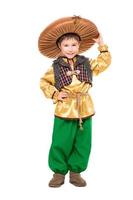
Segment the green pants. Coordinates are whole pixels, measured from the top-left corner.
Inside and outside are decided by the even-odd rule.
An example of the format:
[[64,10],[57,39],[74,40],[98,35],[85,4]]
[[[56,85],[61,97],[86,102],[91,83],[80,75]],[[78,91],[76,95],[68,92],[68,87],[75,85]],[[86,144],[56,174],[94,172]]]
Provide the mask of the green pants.
[[80,130],[79,125],[79,121],[77,120],[66,120],[62,118],[55,117],[54,122],[53,132],[52,141],[51,147],[49,153],[49,166],[52,171],[56,173],[64,174],[65,175],[68,171],[69,170],[73,172],[79,173],[85,170],[87,167],[88,162],[91,148],[91,141],[92,123],[92,119],[91,117],[84,119],[83,120],[83,130]]

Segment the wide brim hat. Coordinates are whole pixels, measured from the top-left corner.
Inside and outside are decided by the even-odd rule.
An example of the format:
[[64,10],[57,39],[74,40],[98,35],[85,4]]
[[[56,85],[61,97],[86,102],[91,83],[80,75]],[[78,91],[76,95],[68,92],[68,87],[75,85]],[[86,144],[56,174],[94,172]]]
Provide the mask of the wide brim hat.
[[56,58],[60,56],[61,54],[61,52],[57,44],[57,40],[62,36],[67,33],[75,33],[79,36],[81,40],[80,42],[79,53],[81,53],[89,49],[95,42],[93,39],[98,37],[99,35],[98,29],[97,28],[95,24],[91,21],[87,19],[79,17],[80,16],[76,16],[72,17],[69,17],[61,18],[57,20],[52,23],[47,27],[46,27],[40,35],[38,42],[38,46],[40,51],[43,55],[48,57],[51,58]]

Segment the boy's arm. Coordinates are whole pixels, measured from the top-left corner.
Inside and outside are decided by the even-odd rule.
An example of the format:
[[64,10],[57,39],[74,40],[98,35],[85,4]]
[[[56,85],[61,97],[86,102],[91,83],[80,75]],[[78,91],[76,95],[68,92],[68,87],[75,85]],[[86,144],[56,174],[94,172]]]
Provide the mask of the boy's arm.
[[98,49],[100,52],[100,53],[97,58],[97,59],[92,60],[90,61],[91,67],[92,70],[94,75],[97,75],[102,72],[106,69],[107,69],[111,62],[111,55],[109,51],[108,50],[108,46],[106,45],[101,45],[103,46],[99,46]]
[[56,103],[57,101],[57,99],[59,92],[55,87],[54,84],[55,83],[54,76],[53,68],[52,65],[49,69],[40,80],[40,88],[43,92],[46,97],[49,98],[53,99],[53,103]]

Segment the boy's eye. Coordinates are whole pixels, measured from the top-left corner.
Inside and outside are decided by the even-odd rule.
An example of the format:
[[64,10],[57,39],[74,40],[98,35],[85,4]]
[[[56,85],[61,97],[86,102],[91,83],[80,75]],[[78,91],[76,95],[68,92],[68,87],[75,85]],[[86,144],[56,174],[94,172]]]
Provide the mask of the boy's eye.
[[68,45],[66,44],[63,46],[68,47]]
[[76,46],[76,44],[72,44],[72,46]]

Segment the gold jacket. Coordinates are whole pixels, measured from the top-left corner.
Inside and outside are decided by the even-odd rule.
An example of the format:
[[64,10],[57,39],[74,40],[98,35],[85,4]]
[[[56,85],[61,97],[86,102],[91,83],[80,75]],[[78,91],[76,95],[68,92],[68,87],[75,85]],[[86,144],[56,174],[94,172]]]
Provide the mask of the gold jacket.
[[[53,67],[51,66],[41,79],[40,82],[40,87],[46,97],[49,98],[53,99],[53,103],[55,104],[55,116],[57,116],[63,118],[72,119],[76,119],[85,118],[94,115],[95,112],[93,102],[91,97],[89,94],[89,88],[90,90],[91,86],[89,83],[81,82],[77,79],[76,75],[73,75],[72,82],[70,85],[64,86],[61,91],[67,92],[68,96],[67,98],[66,98],[62,101],[58,101],[57,98],[59,91],[55,88],[54,84],[55,84],[54,76]],[[97,75],[105,70],[110,65],[111,61],[111,56],[107,45],[103,45],[105,46],[99,46],[98,49],[100,53],[97,58],[98,59],[90,60],[90,62],[91,68],[93,72],[94,75]]]

